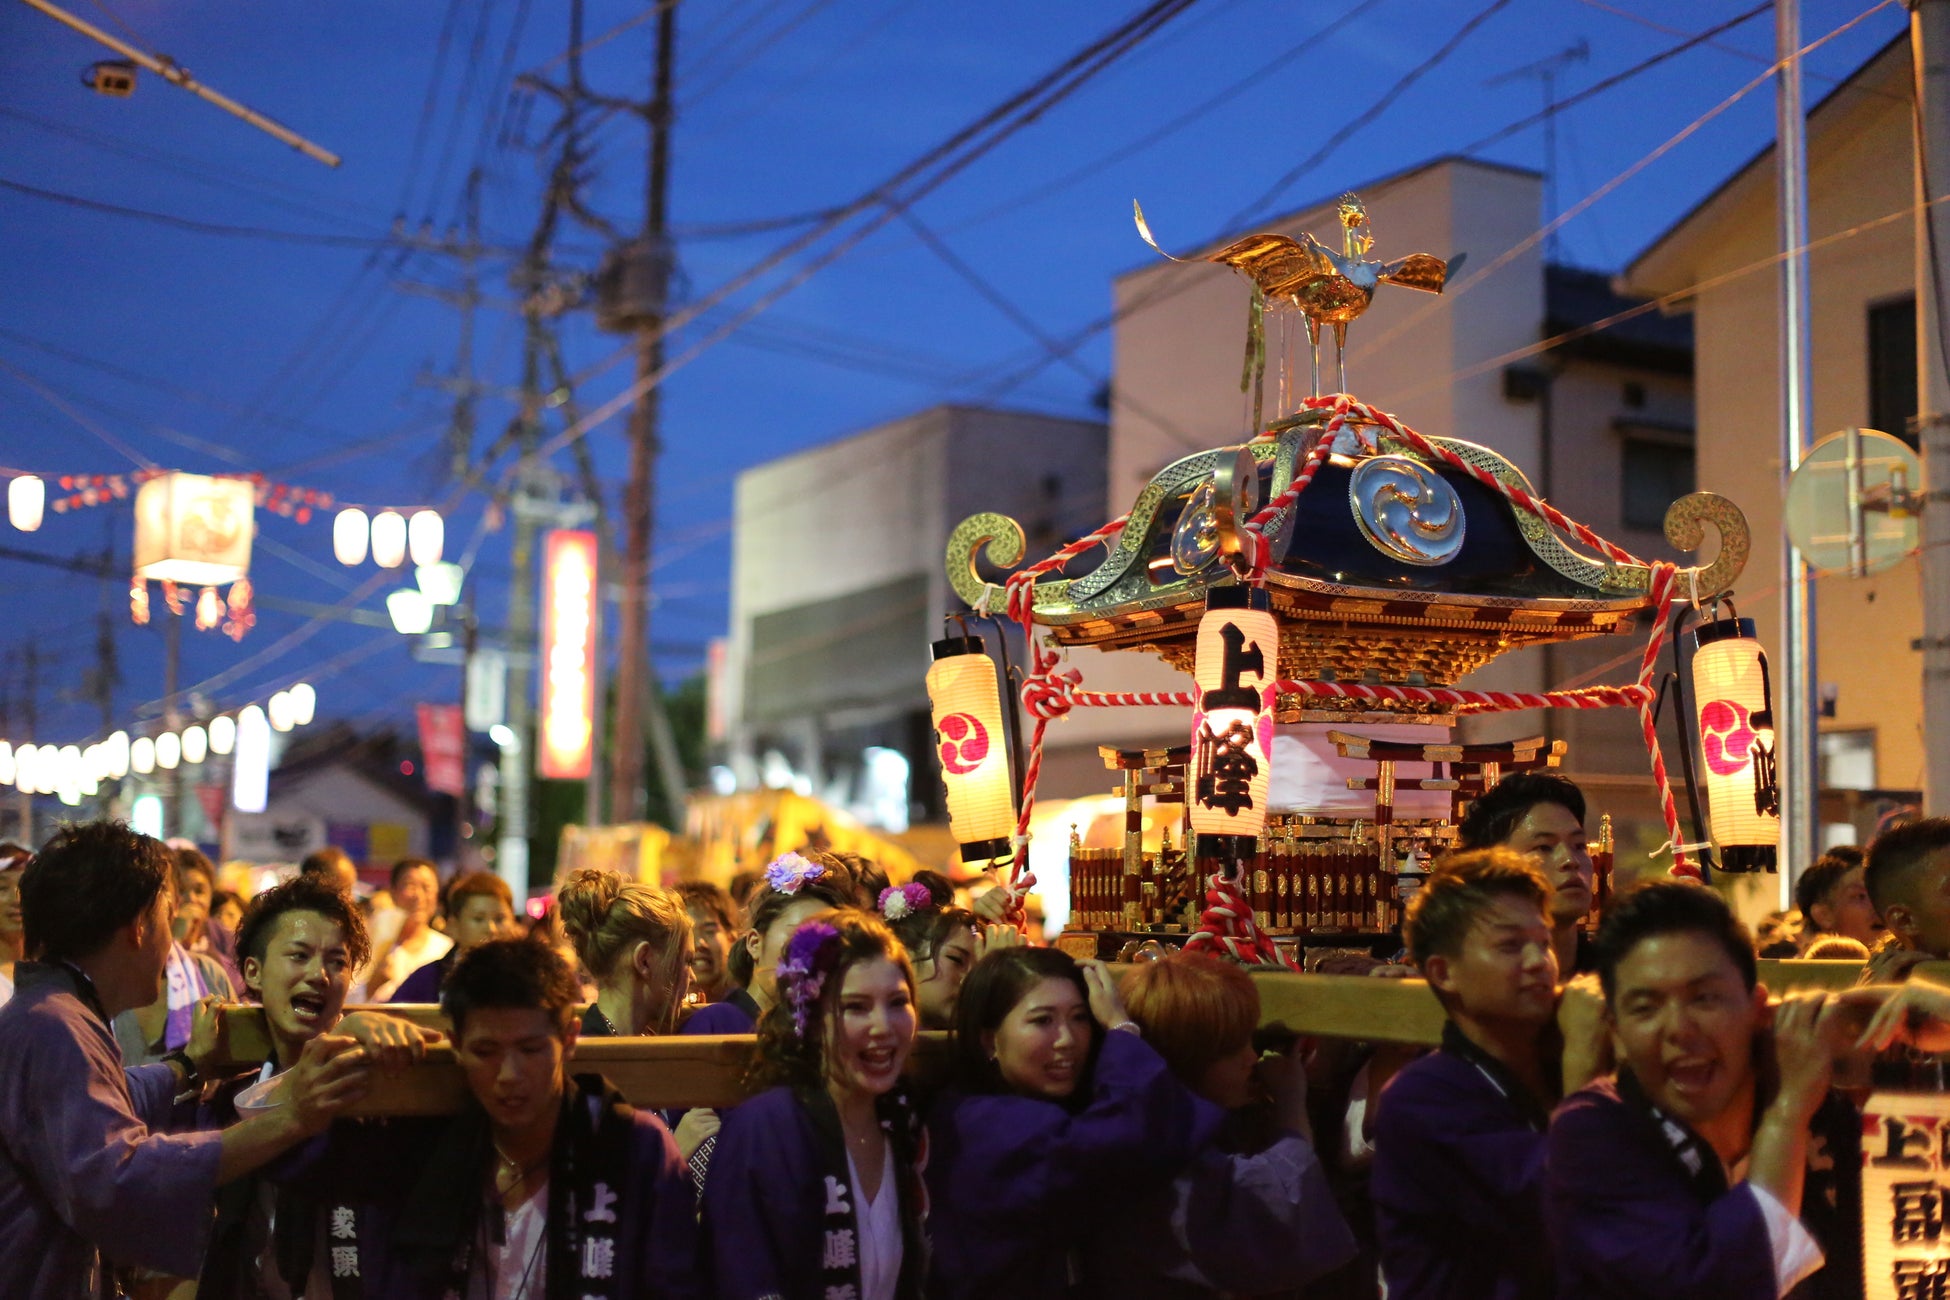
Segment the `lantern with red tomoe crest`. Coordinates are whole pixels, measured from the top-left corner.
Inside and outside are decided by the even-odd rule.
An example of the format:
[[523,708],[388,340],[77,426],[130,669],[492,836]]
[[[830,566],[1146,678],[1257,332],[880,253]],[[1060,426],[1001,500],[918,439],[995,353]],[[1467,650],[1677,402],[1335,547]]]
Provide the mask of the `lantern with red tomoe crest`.
[[1691,669],[1712,840],[1718,846],[1723,871],[1775,871],[1780,828],[1775,732],[1767,661],[1751,619],[1727,618],[1701,625],[1694,634],[1695,649]]
[[986,863],[1012,855],[1016,821],[1011,772],[997,672],[979,636],[945,638],[932,644],[933,661],[926,679],[952,834],[960,845],[963,861]]

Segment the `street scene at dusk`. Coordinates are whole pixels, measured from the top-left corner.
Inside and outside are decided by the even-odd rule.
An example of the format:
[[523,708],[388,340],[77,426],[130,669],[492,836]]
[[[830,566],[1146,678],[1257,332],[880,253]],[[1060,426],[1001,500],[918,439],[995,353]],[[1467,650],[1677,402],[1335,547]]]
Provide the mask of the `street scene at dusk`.
[[1915,1298],[1950,1295],[1950,509],[1934,485],[1950,475],[1950,0],[1169,0],[972,6],[893,0],[435,0],[298,7],[197,0],[0,0],[0,570],[15,613],[0,638],[0,1298],[919,1300],[923,1297]]

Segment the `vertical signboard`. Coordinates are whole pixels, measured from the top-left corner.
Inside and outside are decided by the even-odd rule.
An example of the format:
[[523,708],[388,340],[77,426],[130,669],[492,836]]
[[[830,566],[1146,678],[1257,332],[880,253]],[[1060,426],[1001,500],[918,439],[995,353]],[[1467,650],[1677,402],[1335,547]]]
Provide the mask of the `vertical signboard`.
[[1950,1094],[1878,1093],[1871,1095],[1862,1115],[1862,1233],[1865,1300],[1893,1300],[1941,1296],[1950,1284],[1950,1233],[1945,1233],[1945,1203],[1950,1194],[1950,1153]]
[[465,752],[461,705],[423,703],[417,705],[420,742],[423,760],[423,778],[428,789],[460,797],[465,791]]
[[545,539],[541,651],[541,702],[539,724],[539,775],[546,779],[587,779],[591,772],[595,701],[597,566],[597,541],[594,532],[583,530],[553,530]]

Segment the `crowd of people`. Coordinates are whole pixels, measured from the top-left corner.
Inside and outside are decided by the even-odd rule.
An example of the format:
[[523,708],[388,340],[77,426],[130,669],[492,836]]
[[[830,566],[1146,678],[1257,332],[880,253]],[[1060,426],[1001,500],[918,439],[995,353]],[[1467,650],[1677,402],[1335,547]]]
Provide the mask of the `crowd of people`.
[[[703,883],[668,890],[593,869],[563,879],[546,918],[527,924],[501,880],[407,860],[391,873],[391,907],[369,918],[349,862],[327,852],[241,904],[231,924],[209,862],[108,821],[66,826],[35,852],[0,850],[0,1297],[65,1300],[122,1294],[276,1300],[723,1297],[727,1300],[959,1300],[976,1297],[1389,1296],[1389,1300],[1861,1296],[1860,1116],[1844,1086],[1870,1058],[1907,1068],[1950,1045],[1950,990],[1913,975],[1917,962],[1950,956],[1950,820],[1919,820],[1801,877],[1807,928],[1878,946],[1857,989],[1769,997],[1751,935],[1715,891],[1667,880],[1622,890],[1596,919],[1582,793],[1558,776],[1525,774],[1483,795],[1407,909],[1403,958],[1371,973],[1418,973],[1447,1018],[1436,1050],[1305,1039],[1262,1026],[1259,986],[1244,967],[1201,952],[1174,952],[1119,970],[1032,943],[1012,924],[1006,890],[963,905],[941,876],[894,885],[869,861],[807,848],[772,861],[742,900]],[[582,1037],[751,1034],[748,1098],[723,1109],[652,1113],[573,1063]],[[375,1085],[440,1045],[451,1046],[468,1094],[456,1114],[351,1118]],[[239,1063],[221,1039],[219,1005],[260,1005],[269,1051]],[[383,1006],[438,1002],[445,1033]],[[922,1070],[912,1058],[922,1030],[948,1031]]]

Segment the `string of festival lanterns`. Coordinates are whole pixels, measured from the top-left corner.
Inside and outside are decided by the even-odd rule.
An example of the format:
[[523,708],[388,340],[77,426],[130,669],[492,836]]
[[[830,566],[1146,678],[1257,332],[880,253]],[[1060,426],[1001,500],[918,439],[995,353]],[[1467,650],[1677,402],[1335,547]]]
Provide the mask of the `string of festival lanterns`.
[[[268,768],[270,732],[288,732],[313,722],[318,695],[310,683],[300,682],[273,694],[263,705],[254,703],[178,729],[131,737],[127,730],[117,730],[103,740],[85,746],[26,743],[17,746],[0,738],[0,786],[11,786],[22,793],[54,795],[70,806],[98,794],[101,783],[201,765],[213,757],[231,757],[240,770],[240,792],[257,768]],[[254,783],[261,786],[264,777],[256,774]]]
[[255,623],[253,588],[248,576],[255,510],[266,510],[304,525],[336,505],[332,533],[334,557],[343,565],[357,568],[369,559],[381,569],[400,568],[410,560],[430,588],[420,605],[452,604],[459,594],[443,599],[439,593],[458,584],[457,566],[442,565],[446,527],[438,509],[420,506],[369,508],[337,501],[330,493],[249,473],[207,476],[157,469],[130,473],[51,476],[59,492],[50,501],[47,476],[0,468],[8,475],[7,510],[10,525],[24,533],[40,530],[47,515],[128,500],[134,490],[135,541],[129,608],[133,622],[145,626],[151,619],[150,581],[159,582],[162,601],[174,615],[193,614],[197,630],[217,630],[239,641]]

